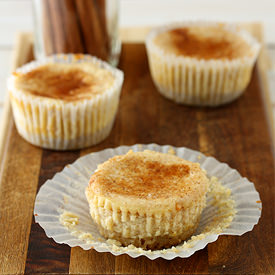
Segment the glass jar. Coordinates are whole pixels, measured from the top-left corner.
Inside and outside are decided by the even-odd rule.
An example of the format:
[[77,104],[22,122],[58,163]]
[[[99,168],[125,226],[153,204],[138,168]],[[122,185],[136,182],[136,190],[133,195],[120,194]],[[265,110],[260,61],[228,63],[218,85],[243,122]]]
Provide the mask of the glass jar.
[[121,43],[119,39],[119,0],[33,0],[34,16],[34,34],[35,38],[34,46],[35,58],[39,60],[48,55],[59,53],[88,53],[108,62],[115,67],[118,63],[121,47]]

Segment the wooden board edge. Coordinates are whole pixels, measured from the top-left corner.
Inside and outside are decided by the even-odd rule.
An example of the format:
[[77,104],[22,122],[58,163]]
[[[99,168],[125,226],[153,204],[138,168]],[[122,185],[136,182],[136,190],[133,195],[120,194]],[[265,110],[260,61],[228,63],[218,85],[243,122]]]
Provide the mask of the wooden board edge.
[[[1,209],[4,213],[0,215],[4,222],[0,225],[2,229],[6,225],[5,220],[9,214],[9,219],[17,218],[17,222],[13,224],[21,229],[21,234],[28,237],[32,216],[26,216],[23,208],[27,205],[25,201],[18,199],[18,203],[16,200],[14,195],[9,197],[7,195],[9,192],[8,186],[14,186],[18,176],[22,180],[16,187],[17,190],[28,188],[24,183],[24,174],[16,173],[20,170],[16,169],[8,173],[9,166],[19,162],[14,155],[14,151],[17,147],[21,149],[24,142],[18,135],[13,136],[14,126],[11,106],[8,93],[7,92],[3,113],[3,122],[0,127],[0,190],[2,200],[1,203]],[[13,49],[11,68],[12,71],[26,62],[32,57],[32,36],[28,33],[18,33],[16,37],[16,42],[14,50]],[[7,258],[1,258],[2,261],[0,271],[1,274],[11,274],[24,272],[24,270],[26,255],[23,255],[22,250],[25,254],[25,248],[28,244],[28,238],[24,238],[17,247],[20,256],[23,256],[21,261],[17,257]],[[31,149],[31,158],[37,167],[41,167],[39,161],[41,153],[40,151],[33,147],[33,152]],[[18,191],[19,198],[21,195],[34,198],[33,194],[35,194],[36,186],[31,184],[31,188],[26,193]],[[5,241],[0,245],[6,248],[13,249],[13,246],[7,246],[7,239],[15,237],[9,234],[5,235]],[[5,203],[7,203],[10,202],[11,208],[8,215]],[[37,173],[32,173],[33,177],[32,179],[27,179],[28,182],[35,179],[37,177]],[[16,202],[21,206],[16,211]],[[10,251],[4,250],[4,251],[8,256]],[[22,219],[24,219],[24,223],[19,224]],[[29,152],[29,149],[26,152],[22,151],[22,154]],[[32,169],[34,167],[28,167],[28,169]],[[23,214],[18,216],[18,212]],[[7,183],[12,183],[9,185],[5,184]],[[31,204],[34,202],[31,199]],[[32,204],[30,209],[33,209]]]
[[3,109],[2,120],[3,123],[0,126],[0,177],[1,179],[2,170],[4,165],[3,165],[5,158],[7,150],[7,146],[6,145],[10,135],[12,126],[11,109],[10,102],[7,94],[5,101]]
[[143,26],[141,27],[137,26],[133,26],[131,27],[124,27],[120,29],[119,34],[121,41],[125,43],[144,43],[145,39],[147,35],[154,26]]
[[258,39],[262,46],[257,60],[257,66],[256,66],[258,74],[259,74],[262,94],[263,101],[264,103],[267,121],[271,139],[274,152],[275,148],[275,131],[272,106],[270,95],[270,91],[268,79],[268,70],[270,70],[272,66],[266,46],[265,41],[263,29],[263,23],[256,22],[249,24],[243,24],[243,27],[251,33],[255,37]]
[[275,130],[274,123],[272,106],[270,96],[270,89],[268,79],[268,71],[271,67],[270,61],[268,57],[268,53],[266,48],[263,48],[260,53],[258,60],[258,65],[257,67],[260,78],[261,87],[263,100],[265,108],[267,120],[273,147],[273,151],[275,151]]
[[[5,156],[7,149],[7,142],[9,138],[11,130],[12,122],[13,122],[12,115],[11,105],[10,103],[8,91],[7,91],[4,104],[2,116],[2,124],[0,124],[0,167],[2,170],[4,159],[5,161]],[[20,32],[16,34],[15,47],[12,54],[11,71],[15,70],[18,67],[25,61],[23,59],[25,55],[22,52],[26,53],[30,51],[33,43],[32,34],[27,32]],[[1,176],[1,169],[0,174]]]

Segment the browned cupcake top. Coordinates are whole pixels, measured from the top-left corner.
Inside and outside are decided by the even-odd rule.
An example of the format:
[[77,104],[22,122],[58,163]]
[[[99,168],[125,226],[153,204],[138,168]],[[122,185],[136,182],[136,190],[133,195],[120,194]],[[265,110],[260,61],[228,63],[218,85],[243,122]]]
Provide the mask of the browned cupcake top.
[[191,26],[172,29],[161,33],[156,36],[154,42],[166,53],[170,53],[179,56],[184,56],[207,60],[212,59],[226,59],[230,60],[251,55],[251,50],[248,44],[238,35],[226,30],[222,25],[219,26],[212,27],[206,26]]
[[112,86],[114,82],[114,76],[108,70],[100,68],[94,64],[86,62],[88,63],[67,64],[51,63],[36,68],[27,73],[15,73],[16,79],[16,88],[23,91],[34,95],[56,99],[59,99],[67,101],[79,100],[89,98],[95,95],[102,93]]
[[97,170],[91,177],[89,188],[93,193],[106,197],[113,197],[136,198],[149,200],[156,199],[164,199],[183,198],[187,196],[194,201],[206,193],[208,184],[208,180],[205,174],[201,169],[199,164],[190,162],[173,155],[160,153],[147,150],[143,152],[129,152],[125,155],[119,156],[115,156],[99,166]]

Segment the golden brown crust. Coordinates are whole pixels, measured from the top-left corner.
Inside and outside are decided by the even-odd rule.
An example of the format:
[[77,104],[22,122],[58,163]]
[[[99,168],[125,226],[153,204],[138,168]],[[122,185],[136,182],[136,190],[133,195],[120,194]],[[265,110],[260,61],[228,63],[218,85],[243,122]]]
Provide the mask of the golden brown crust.
[[123,237],[122,234],[120,234],[114,231],[111,232],[98,225],[98,228],[102,236],[103,236],[107,239],[113,239],[120,242],[123,246],[133,245],[137,247],[140,247],[144,249],[158,250],[159,249],[169,248],[180,243],[184,240],[186,240],[190,237],[192,236],[198,225],[198,222],[192,226],[179,234],[175,234],[171,235],[167,234],[159,236],[141,237],[137,236],[130,238]]
[[129,152],[125,155],[113,157],[98,167],[97,171],[93,174],[90,181],[89,190],[94,193],[108,198],[113,198],[120,197],[147,200],[149,201],[158,199],[180,199],[189,197],[190,200],[195,200],[207,191],[208,179],[200,168],[199,164],[190,162],[173,155],[160,153],[147,150],[143,152]]
[[222,25],[213,27],[205,26],[198,26],[180,27],[163,32],[157,35],[154,42],[167,53],[172,53],[179,56],[186,56],[195,58],[208,60],[211,59],[228,59],[230,60],[243,57],[249,55],[250,51],[249,45],[241,38],[237,35],[224,29]]
[[113,85],[114,78],[110,72],[104,69],[100,68],[94,64],[90,63],[64,64],[56,64],[47,64],[36,68],[29,72],[24,74],[16,73],[16,88],[23,91],[34,95],[51,98],[69,101],[90,98],[96,94],[100,94]]

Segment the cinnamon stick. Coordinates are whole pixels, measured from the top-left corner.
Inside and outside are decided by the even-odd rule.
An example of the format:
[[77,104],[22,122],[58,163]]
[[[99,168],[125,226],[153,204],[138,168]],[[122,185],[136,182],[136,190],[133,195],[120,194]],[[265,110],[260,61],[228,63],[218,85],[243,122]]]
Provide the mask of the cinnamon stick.
[[65,49],[67,48],[67,44],[66,37],[63,27],[62,20],[60,13],[59,0],[45,0],[48,1],[49,11],[50,16],[51,20],[51,23],[53,31],[53,36],[51,39],[52,43],[54,43],[54,47],[56,51],[56,53],[61,53],[66,52]]
[[88,53],[98,56],[98,57],[106,60],[108,57],[108,50],[105,45],[105,39],[104,35],[107,36],[102,32],[102,28],[98,13],[93,0],[80,0],[76,1],[75,0],[78,15],[80,20],[80,24],[84,39],[85,47]]
[[41,0],[43,1],[44,33],[44,42],[46,54],[57,53],[87,53],[98,56],[100,59],[108,60],[109,53],[110,49],[109,44],[109,38],[107,28],[106,4],[104,0]]
[[105,42],[105,46],[108,52],[109,52],[110,47],[108,31],[107,26],[106,8],[106,1],[104,0],[94,0],[95,6],[97,9],[97,10],[99,17],[100,24],[103,35]]
[[[52,22],[51,14],[49,8],[48,2],[49,1],[46,0],[42,1],[42,19],[43,17],[42,26],[43,29],[42,32],[44,44],[44,50],[46,53],[47,54],[52,54],[56,52],[55,45],[53,29]],[[40,16],[39,13],[38,16]]]
[[84,51],[83,43],[78,23],[74,0],[65,0],[61,1],[59,0],[60,10],[60,16],[63,23],[63,28],[65,35],[66,45],[66,49],[65,47],[64,52],[69,53],[83,53]]

